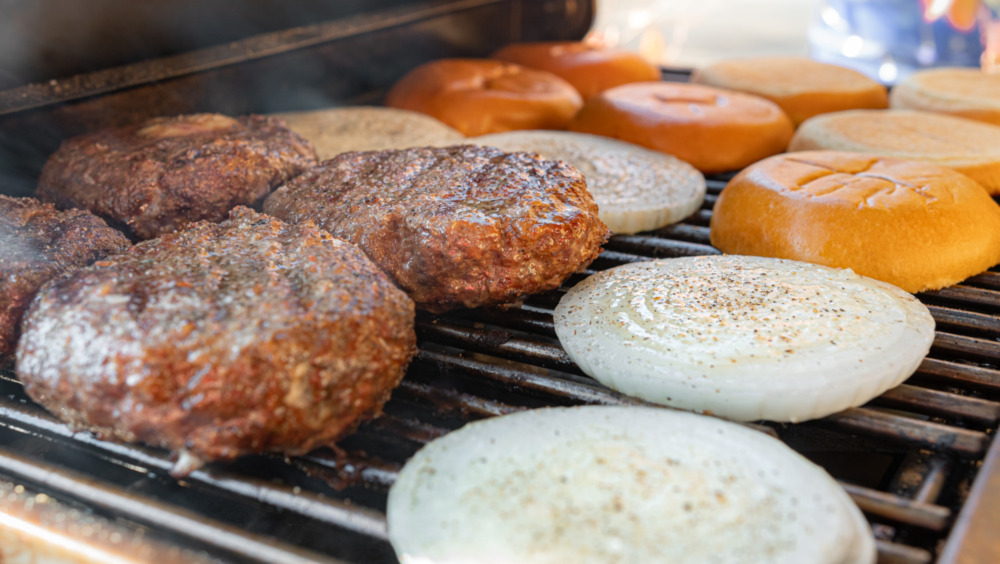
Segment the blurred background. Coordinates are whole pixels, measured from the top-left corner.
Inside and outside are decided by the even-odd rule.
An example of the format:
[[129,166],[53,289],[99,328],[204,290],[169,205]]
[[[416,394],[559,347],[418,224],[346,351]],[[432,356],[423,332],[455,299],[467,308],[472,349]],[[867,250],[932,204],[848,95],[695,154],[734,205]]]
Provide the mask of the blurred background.
[[588,37],[591,41],[638,50],[654,61],[669,67],[697,67],[717,59],[739,56],[776,55],[800,55],[855,68],[886,84],[893,84],[916,69],[937,66],[982,66],[987,70],[994,70],[997,48],[996,14],[991,6],[999,0],[777,0],[598,0],[597,21]]

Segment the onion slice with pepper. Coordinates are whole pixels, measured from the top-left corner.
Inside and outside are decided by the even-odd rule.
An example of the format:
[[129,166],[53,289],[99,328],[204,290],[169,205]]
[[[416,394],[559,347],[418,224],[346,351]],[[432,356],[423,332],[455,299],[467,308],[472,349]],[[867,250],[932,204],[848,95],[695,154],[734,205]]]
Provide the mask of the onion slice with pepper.
[[755,430],[710,417],[653,407],[583,407],[532,410],[476,422],[425,445],[405,466],[389,494],[387,514],[389,539],[403,564],[543,564],[569,562],[577,564],[640,564],[654,562],[804,564],[869,564],[875,562],[875,545],[869,526],[841,487],[824,471],[777,440]]
[[820,417],[864,403],[911,376],[927,353],[934,336],[934,322],[926,307],[908,293],[886,283],[856,275],[851,271],[780,259],[743,256],[702,256],[634,263],[601,272],[576,285],[563,297],[554,312],[556,333],[565,350],[584,372],[613,389],[657,403],[743,421],[762,419],[794,422]]

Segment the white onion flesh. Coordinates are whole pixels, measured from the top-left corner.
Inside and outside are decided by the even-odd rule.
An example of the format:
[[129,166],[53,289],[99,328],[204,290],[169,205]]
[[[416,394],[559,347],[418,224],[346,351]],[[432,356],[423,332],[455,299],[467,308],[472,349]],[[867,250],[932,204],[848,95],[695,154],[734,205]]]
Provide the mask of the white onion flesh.
[[615,233],[628,234],[655,229],[677,222],[697,211],[704,199],[706,188],[704,177],[691,165],[672,156],[621,141],[593,135],[573,132],[528,130],[497,133],[466,139],[465,142],[491,146],[510,152],[515,151],[533,152],[546,158],[563,160],[576,168],[584,175],[589,190],[598,206],[600,219]]
[[600,272],[575,286],[562,299],[554,312],[556,333],[565,350],[584,372],[615,390],[661,404],[744,421],[762,419],[793,422],[816,418],[864,403],[911,376],[927,353],[934,337],[934,322],[926,307],[909,294],[893,286],[843,270],[779,259],[739,256],[703,256],[635,263]]
[[599,564],[640,564],[653,562],[802,564],[866,564],[875,562],[875,545],[868,524],[840,486],[823,470],[768,435],[714,418],[659,408],[590,406],[533,410],[476,422],[428,444],[407,463],[389,494],[387,515],[389,538],[403,564]]

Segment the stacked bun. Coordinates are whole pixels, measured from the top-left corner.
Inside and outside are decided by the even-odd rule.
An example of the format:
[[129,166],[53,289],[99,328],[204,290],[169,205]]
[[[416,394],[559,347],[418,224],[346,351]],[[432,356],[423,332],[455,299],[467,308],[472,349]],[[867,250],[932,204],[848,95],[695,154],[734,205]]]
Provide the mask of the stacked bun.
[[850,268],[859,274],[891,283],[911,293],[942,288],[979,273],[1000,262],[1000,208],[974,180],[947,168],[925,163],[856,153],[816,151],[779,155],[752,165],[733,178],[722,192],[714,208],[710,234],[712,244],[725,253],[755,255],[799,260],[833,267]]
[[886,87],[857,71],[800,57],[756,57],[720,61],[695,71],[691,78],[691,82],[755,94],[771,100],[784,110],[796,125],[815,115],[851,109],[882,109],[888,106]]
[[494,53],[493,58],[552,73],[562,78],[574,86],[585,101],[610,88],[627,83],[660,80],[660,70],[636,53],[614,48],[600,48],[581,42],[550,41],[546,42],[530,42],[511,44]]
[[482,59],[440,59],[417,67],[397,82],[388,93],[385,100],[387,106],[424,113],[436,118],[467,136],[522,129],[564,129],[569,121],[582,105],[582,99],[573,86],[564,80],[552,74],[501,61]]

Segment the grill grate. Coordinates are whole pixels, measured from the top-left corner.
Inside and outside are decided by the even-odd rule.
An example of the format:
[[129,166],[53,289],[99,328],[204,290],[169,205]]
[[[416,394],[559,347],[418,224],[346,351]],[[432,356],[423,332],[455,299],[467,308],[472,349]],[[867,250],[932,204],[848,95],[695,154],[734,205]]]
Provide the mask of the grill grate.
[[[166,475],[171,462],[162,450],[103,442],[86,433],[74,433],[28,399],[8,368],[0,382],[0,477],[160,535],[175,545],[200,551],[212,559],[271,562],[334,561],[375,563],[396,561],[387,542],[384,509],[387,492],[402,465],[421,445],[469,421],[540,406],[585,404],[640,405],[645,402],[620,395],[584,376],[555,340],[551,312],[563,291],[529,297],[520,308],[461,311],[439,316],[419,314],[417,326],[420,350],[381,418],[366,424],[334,450],[321,450],[303,457],[256,456],[204,468],[177,482]],[[832,473],[869,518],[877,537],[880,563],[932,563],[943,547],[991,442],[1000,412],[1000,272],[987,272],[953,288],[921,295],[939,324],[933,350],[910,381],[864,406],[801,424],[752,425],[779,438]],[[597,270],[642,259],[717,253],[707,242],[710,210],[726,178],[709,180],[709,197],[701,210],[683,223],[646,234],[614,237],[591,268]]]

